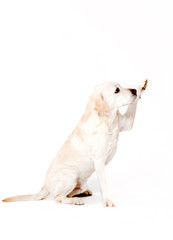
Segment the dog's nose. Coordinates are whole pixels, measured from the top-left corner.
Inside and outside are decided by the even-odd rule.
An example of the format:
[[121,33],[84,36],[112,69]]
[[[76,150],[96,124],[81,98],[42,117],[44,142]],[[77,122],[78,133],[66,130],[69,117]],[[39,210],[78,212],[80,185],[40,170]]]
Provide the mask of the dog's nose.
[[137,90],[135,89],[129,89],[133,95],[137,96]]

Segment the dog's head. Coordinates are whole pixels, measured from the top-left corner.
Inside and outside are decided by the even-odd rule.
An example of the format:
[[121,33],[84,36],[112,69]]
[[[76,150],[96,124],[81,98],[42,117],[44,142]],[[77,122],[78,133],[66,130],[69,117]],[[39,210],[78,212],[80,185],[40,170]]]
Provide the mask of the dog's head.
[[94,110],[98,112],[99,113],[107,113],[112,110],[120,108],[120,107],[128,105],[132,103],[136,100],[137,96],[137,91],[136,89],[132,89],[124,88],[117,83],[110,82],[106,82],[99,85],[95,88],[93,96],[94,98]]

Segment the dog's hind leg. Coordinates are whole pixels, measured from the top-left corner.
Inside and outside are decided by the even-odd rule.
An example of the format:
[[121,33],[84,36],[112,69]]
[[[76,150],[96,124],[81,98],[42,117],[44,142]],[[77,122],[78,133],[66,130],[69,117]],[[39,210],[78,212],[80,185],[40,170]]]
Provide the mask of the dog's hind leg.
[[77,184],[77,178],[73,175],[67,175],[66,173],[60,172],[56,177],[56,184],[54,188],[53,193],[56,197],[56,202],[59,203],[68,204],[79,205],[83,205],[84,203],[81,199],[77,197],[73,197],[73,198],[68,196],[68,194],[72,192],[75,188]]

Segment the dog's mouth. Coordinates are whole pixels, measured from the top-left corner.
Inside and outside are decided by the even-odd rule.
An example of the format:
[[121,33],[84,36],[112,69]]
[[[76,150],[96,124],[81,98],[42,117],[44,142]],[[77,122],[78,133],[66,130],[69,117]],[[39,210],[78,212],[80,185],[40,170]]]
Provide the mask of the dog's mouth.
[[135,102],[137,98],[137,96],[132,96],[130,99],[130,101],[122,105],[121,107],[124,107],[129,105]]
[[137,97],[137,95],[133,95],[131,98],[131,100],[130,104],[134,103],[136,101]]

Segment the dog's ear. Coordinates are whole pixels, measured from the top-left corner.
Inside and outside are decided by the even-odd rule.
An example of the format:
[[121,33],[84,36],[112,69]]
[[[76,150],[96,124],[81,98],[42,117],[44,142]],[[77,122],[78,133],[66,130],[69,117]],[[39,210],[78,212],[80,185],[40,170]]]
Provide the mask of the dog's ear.
[[109,109],[106,103],[105,102],[102,94],[100,94],[95,98],[94,103],[94,109],[98,114],[103,113],[108,113],[109,111]]

